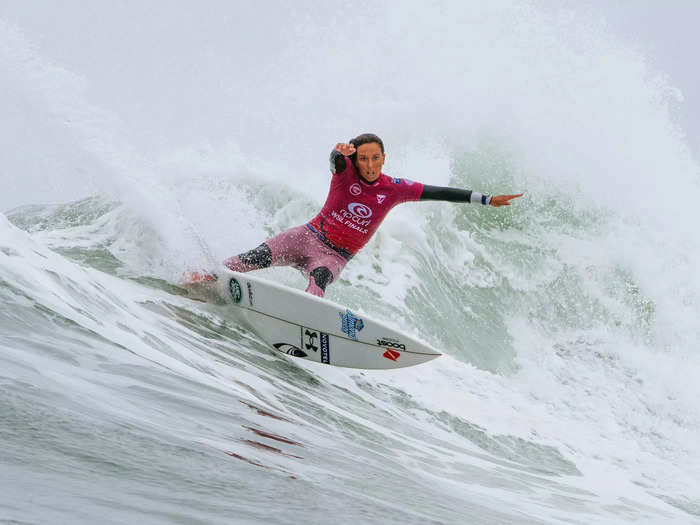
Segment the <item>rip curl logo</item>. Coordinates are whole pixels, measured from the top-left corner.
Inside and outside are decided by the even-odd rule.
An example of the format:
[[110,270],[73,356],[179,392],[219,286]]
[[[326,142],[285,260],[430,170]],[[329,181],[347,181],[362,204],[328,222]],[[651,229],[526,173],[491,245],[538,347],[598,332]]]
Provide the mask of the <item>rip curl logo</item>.
[[364,204],[360,203],[350,203],[348,206],[348,210],[354,215],[363,219],[371,217],[373,213],[371,208],[370,208]]
[[364,322],[360,319],[355,316],[349,309],[346,309],[346,313],[339,312],[341,320],[341,328],[342,332],[348,335],[348,337],[354,340],[357,340],[357,332],[361,331],[364,327]]
[[368,229],[367,227],[372,221],[371,217],[373,213],[371,208],[361,203],[352,203],[347,206],[347,209],[333,210],[331,213],[332,218],[344,225],[362,234],[368,234]]
[[360,186],[358,183],[354,183],[349,187],[349,191],[353,196],[357,196],[361,194],[362,191]]
[[386,195],[382,194],[378,194],[377,196],[377,200],[379,204],[382,204],[386,197]]

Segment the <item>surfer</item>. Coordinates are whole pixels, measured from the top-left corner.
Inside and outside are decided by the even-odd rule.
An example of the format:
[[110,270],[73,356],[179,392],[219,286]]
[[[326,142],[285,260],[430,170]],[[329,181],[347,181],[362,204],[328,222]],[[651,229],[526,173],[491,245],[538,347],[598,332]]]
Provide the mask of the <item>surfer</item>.
[[386,157],[382,140],[376,134],[364,133],[346,143],[338,143],[330,154],[331,183],[328,196],[322,209],[309,223],[286,230],[264,242],[252,250],[227,259],[224,263],[231,270],[243,272],[274,266],[295,266],[310,280],[306,292],[322,297],[328,284],[336,280],[349,260],[368,242],[388,213],[394,206],[403,202],[429,200],[476,203],[497,207],[510,205],[512,200],[524,194],[492,196],[465,189],[432,186],[400,178],[392,178],[381,172]]

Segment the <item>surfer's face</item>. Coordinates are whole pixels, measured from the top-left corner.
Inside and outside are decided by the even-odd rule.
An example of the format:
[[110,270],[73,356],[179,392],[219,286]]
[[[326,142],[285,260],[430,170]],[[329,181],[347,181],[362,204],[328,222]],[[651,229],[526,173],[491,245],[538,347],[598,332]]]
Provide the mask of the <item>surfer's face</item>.
[[385,156],[382,152],[380,145],[377,143],[369,143],[361,145],[357,148],[356,165],[361,176],[367,181],[372,182],[379,178],[385,160]]

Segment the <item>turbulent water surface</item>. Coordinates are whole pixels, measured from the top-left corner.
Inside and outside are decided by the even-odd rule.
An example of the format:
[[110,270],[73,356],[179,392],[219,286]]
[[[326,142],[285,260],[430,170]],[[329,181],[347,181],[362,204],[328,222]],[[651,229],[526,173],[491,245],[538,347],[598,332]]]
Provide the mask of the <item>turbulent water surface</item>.
[[[68,1],[66,28],[46,29],[50,6],[0,11],[0,78],[8,93],[0,103],[8,116],[0,125],[6,145],[0,171],[5,192],[0,234],[0,522],[17,523],[700,523],[699,311],[698,169],[667,109],[674,92],[632,51],[571,13],[544,13],[518,2],[498,2],[486,7],[441,4],[426,12],[359,2],[341,15],[339,5],[286,11],[273,6],[234,9],[222,3],[206,14],[183,2],[84,10]],[[241,326],[226,308],[193,301],[176,285],[179,273],[253,247],[267,236],[309,220],[321,206],[328,184],[326,157],[333,144],[367,129],[382,134],[388,146],[387,174],[492,193],[527,192],[509,209],[432,202],[401,205],[328,291],[329,298],[383,319],[430,342],[445,355],[427,364],[395,371],[347,370],[285,358]],[[301,288],[305,280],[291,268],[265,269],[259,275]],[[261,40],[262,20],[279,28]]]

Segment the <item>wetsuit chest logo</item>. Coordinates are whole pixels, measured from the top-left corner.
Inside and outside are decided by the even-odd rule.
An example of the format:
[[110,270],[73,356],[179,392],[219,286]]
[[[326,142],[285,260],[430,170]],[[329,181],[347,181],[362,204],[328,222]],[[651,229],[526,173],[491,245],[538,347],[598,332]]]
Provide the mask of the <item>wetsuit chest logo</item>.
[[362,191],[360,186],[358,183],[354,183],[349,187],[349,191],[353,196],[357,196],[361,194]]
[[372,209],[365,205],[361,203],[350,203],[348,206],[348,210],[354,215],[361,218],[365,219],[371,217],[373,213]]
[[382,204],[386,197],[386,195],[382,194],[377,194],[377,200],[379,204]]

